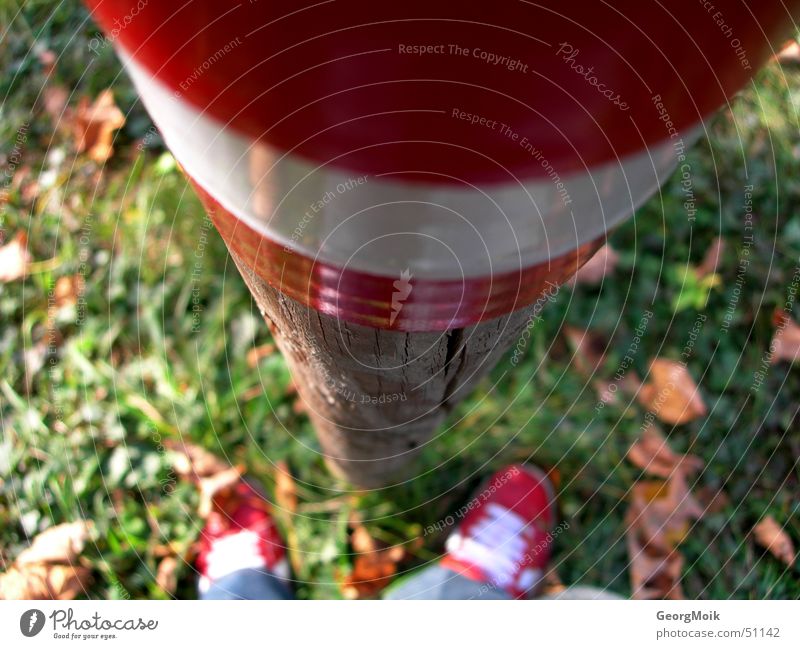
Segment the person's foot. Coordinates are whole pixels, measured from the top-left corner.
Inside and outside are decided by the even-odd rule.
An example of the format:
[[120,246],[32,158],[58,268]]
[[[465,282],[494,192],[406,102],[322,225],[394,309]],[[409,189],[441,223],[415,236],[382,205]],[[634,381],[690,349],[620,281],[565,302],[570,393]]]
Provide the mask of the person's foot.
[[550,557],[552,538],[551,531],[555,522],[555,498],[553,486],[545,474],[533,466],[518,464],[510,466],[495,473],[459,512],[466,511],[459,525],[446,542],[446,554],[440,565],[469,578],[503,590],[513,597],[522,598],[534,595],[541,584],[545,569]]
[[198,587],[202,595],[208,590],[213,582],[240,570],[251,569],[263,570],[285,581],[289,579],[289,567],[286,555],[286,546],[270,514],[270,508],[264,496],[243,479],[223,497],[215,497],[213,509],[200,536],[197,565],[200,575]]

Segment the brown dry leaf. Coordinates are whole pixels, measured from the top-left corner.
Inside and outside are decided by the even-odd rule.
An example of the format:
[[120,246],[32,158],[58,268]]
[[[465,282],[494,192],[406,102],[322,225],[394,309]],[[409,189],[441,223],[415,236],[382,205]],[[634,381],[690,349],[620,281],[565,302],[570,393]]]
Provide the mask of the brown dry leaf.
[[214,499],[219,496],[223,496],[229,489],[237,484],[244,472],[244,466],[235,466],[215,474],[209,477],[201,478],[199,483],[200,491],[200,502],[198,508],[198,514],[203,518],[207,518],[214,508]]
[[108,89],[101,92],[92,104],[86,97],[81,99],[78,105],[72,125],[76,148],[79,153],[86,151],[89,157],[96,162],[101,163],[109,159],[113,152],[112,142],[114,132],[125,124],[125,117],[115,103],[112,90]]
[[340,580],[340,590],[347,599],[366,599],[374,597],[391,582],[392,577],[396,574],[398,563],[404,559],[406,554],[405,548],[399,545],[386,548],[384,544],[373,538],[362,524],[356,524],[351,534],[351,544],[356,555],[351,572]]
[[772,516],[767,516],[758,523],[753,529],[756,541],[786,565],[792,567],[796,560],[796,553],[791,539],[786,532],[777,522]]
[[156,576],[156,583],[163,591],[173,596],[177,588],[177,575],[178,561],[176,557],[172,556],[167,556],[161,560],[158,566]]
[[34,379],[45,363],[48,351],[47,346],[44,341],[41,340],[30,347],[25,348],[23,354],[23,363],[25,375],[25,387],[27,394],[31,391]]
[[46,87],[43,92],[42,99],[42,105],[44,110],[51,119],[55,127],[65,126],[67,121],[71,119],[70,112],[66,107],[69,96],[69,91],[63,86],[55,85]]
[[49,76],[53,73],[58,56],[51,50],[45,49],[38,53],[37,57],[42,66],[42,71],[45,76]]
[[275,472],[275,496],[277,504],[285,511],[291,513],[296,513],[298,504],[297,487],[288,465],[285,461],[280,461],[276,463]]
[[711,274],[716,272],[719,265],[720,259],[724,251],[725,243],[723,237],[716,237],[710,246],[701,263],[695,269],[695,273],[700,280]]
[[542,586],[540,593],[541,596],[551,596],[558,595],[566,589],[558,574],[555,566],[550,566],[544,574]]
[[83,291],[84,281],[82,275],[72,275],[58,278],[54,287],[54,295],[55,305],[58,309],[68,306],[72,306],[77,303],[78,295]]
[[687,470],[695,470],[689,461],[678,461],[667,481],[641,481],[633,485],[631,503],[625,517],[627,527],[626,536],[631,569],[630,574],[634,599],[683,599],[683,594],[680,585],[680,579],[683,559],[677,549],[678,544],[685,539],[690,530],[690,523],[703,515],[703,509],[689,490],[686,479]]
[[577,370],[583,375],[587,377],[593,376],[600,368],[604,362],[607,343],[599,334],[570,326],[564,326],[563,330],[566,337],[574,351],[573,362]]
[[572,286],[579,284],[592,286],[599,285],[606,275],[610,274],[615,269],[619,259],[618,253],[612,249],[609,244],[605,244],[584,264],[566,284]]
[[43,599],[70,600],[84,593],[90,579],[90,570],[82,566],[72,566],[57,564],[32,563],[19,566],[13,566],[5,573],[0,575],[0,599],[12,600],[33,599]]
[[642,481],[635,484],[632,489],[632,503],[628,513],[630,525],[636,528],[644,544],[661,552],[671,551],[684,540],[690,529],[692,521],[700,518],[703,514],[703,509],[688,488],[684,471],[678,468],[666,482],[652,481]]
[[770,360],[771,364],[775,364],[781,361],[785,361],[794,362],[800,354],[800,326],[792,319],[781,312],[773,316],[773,321],[777,328],[773,336],[770,346],[772,353]]
[[30,547],[23,551],[17,559],[16,564],[21,565],[45,562],[54,563],[64,563],[69,564],[74,563],[84,546],[90,532],[91,524],[84,521],[78,521],[71,523],[65,523],[49,528],[35,537]]
[[627,544],[630,562],[630,571],[632,599],[640,600],[663,599],[685,599],[680,583],[680,579],[683,566],[683,559],[679,552],[673,551],[663,554],[651,554],[644,546],[640,544],[635,534],[628,533]]
[[275,353],[276,348],[273,343],[267,343],[258,347],[254,347],[249,350],[246,357],[247,364],[251,369],[255,369],[259,365],[260,360]]
[[188,479],[198,479],[208,477],[226,470],[230,468],[230,464],[219,458],[197,445],[185,441],[167,440],[163,444],[174,453],[172,460],[175,469],[181,477]]
[[697,387],[686,367],[677,362],[665,359],[655,359],[650,366],[649,382],[643,385],[638,394],[638,398],[642,406],[654,413],[661,420],[670,424],[684,424],[706,414],[707,410]]
[[20,230],[9,243],[0,248],[0,282],[8,282],[23,278],[27,275],[32,258],[27,247],[27,235]]
[[703,468],[704,464],[699,457],[692,455],[684,455],[674,452],[669,446],[662,433],[654,424],[650,424],[639,439],[630,448],[627,455],[628,459],[636,466],[653,475],[663,478],[669,478],[677,469],[682,469],[691,474]]

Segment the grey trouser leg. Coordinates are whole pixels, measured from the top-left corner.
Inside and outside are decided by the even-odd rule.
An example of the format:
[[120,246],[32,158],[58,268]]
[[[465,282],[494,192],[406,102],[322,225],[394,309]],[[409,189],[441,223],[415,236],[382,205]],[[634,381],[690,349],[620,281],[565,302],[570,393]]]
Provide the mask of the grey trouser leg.
[[293,599],[292,594],[283,581],[266,571],[252,568],[247,568],[232,573],[213,582],[206,593],[200,594],[200,599],[207,600],[284,600]]
[[489,584],[471,580],[437,564],[424,569],[402,581],[396,586],[391,587],[383,598],[392,600],[402,599],[411,600],[507,600],[511,598],[507,593]]

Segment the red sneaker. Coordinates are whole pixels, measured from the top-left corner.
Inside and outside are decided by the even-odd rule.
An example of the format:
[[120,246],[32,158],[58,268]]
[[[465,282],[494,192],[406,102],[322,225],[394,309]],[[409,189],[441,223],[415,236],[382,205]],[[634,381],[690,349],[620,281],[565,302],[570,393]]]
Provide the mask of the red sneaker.
[[264,496],[246,481],[240,481],[230,494],[222,498],[215,498],[215,507],[208,519],[200,537],[197,567],[200,573],[199,588],[201,593],[207,591],[212,582],[236,571],[248,568],[264,569],[282,580],[289,580],[289,567],[286,555],[286,546],[270,514],[270,508]]
[[542,471],[532,466],[517,464],[496,472],[456,515],[464,518],[446,542],[447,553],[440,564],[464,576],[503,590],[515,598],[523,598],[534,595],[541,582],[550,556],[555,518],[555,496],[552,484]]

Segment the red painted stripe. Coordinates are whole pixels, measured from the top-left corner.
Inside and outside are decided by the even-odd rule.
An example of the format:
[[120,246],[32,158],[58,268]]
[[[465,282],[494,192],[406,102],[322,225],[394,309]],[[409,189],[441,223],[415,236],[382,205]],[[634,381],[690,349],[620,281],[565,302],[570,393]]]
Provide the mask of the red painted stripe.
[[[612,2],[451,2],[442,0],[299,2],[295,0],[150,2],[137,11],[138,0],[87,0],[100,24],[148,70],[188,102],[243,133],[318,162],[329,162],[357,173],[407,172],[406,179],[419,183],[450,176],[472,182],[498,182],[542,176],[542,167],[519,142],[527,137],[562,175],[629,154],[669,137],[666,115],[680,131],[710,113],[742,86],[771,52],[770,42],[781,36],[800,0],[713,0],[711,11],[701,2],[631,2],[615,9]],[[481,52],[519,62],[520,69],[512,70],[480,59]],[[454,108],[498,124],[493,128],[453,116]],[[423,55],[400,52],[400,46],[438,46],[436,51]],[[663,113],[653,100],[655,94],[663,98]]]
[[292,251],[253,230],[223,207],[198,185],[193,183],[211,219],[231,250],[258,276],[289,297],[320,312],[351,322],[376,328],[406,331],[441,331],[456,327],[462,327],[501,316],[530,305],[551,285],[559,285],[571,277],[603,243],[603,238],[585,244],[573,251],[541,264],[492,276],[459,280],[410,280],[411,292],[393,305],[399,277],[382,276],[338,267],[318,261]]

